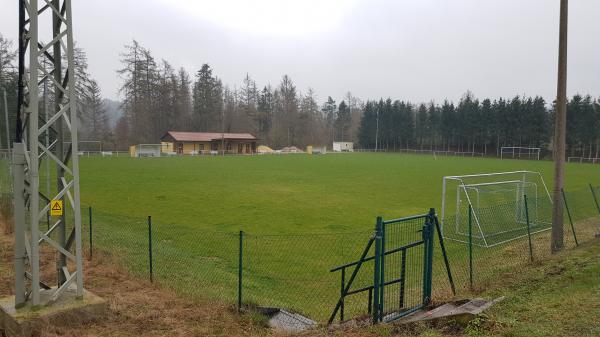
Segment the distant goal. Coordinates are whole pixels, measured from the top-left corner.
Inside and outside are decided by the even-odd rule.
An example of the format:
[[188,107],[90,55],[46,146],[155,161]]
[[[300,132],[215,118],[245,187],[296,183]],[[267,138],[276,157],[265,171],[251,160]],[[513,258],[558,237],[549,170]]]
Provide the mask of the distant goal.
[[599,158],[583,157],[568,157],[568,162],[571,163],[573,162],[578,163],[585,163],[600,164],[600,156]]
[[[443,236],[447,239],[467,243],[471,240],[474,245],[485,247],[491,247],[527,236],[528,232],[527,223],[529,217],[529,230],[534,234],[551,228],[551,211],[552,199],[543,178],[539,172],[529,171],[516,171],[455,176],[447,176],[443,178],[441,215]],[[527,197],[527,207],[525,200]]]
[[520,159],[539,160],[540,156],[541,148],[537,147],[500,147],[500,155],[501,159]]

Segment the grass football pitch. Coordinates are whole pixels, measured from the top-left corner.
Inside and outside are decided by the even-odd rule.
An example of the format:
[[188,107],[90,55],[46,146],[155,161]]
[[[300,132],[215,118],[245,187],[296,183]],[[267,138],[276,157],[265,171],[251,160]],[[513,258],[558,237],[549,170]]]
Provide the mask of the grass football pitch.
[[[346,153],[321,155],[212,156],[151,158],[103,157],[81,157],[81,199],[83,207],[92,206],[94,213],[94,240],[96,249],[112,253],[140,275],[148,275],[148,243],[146,219],[150,214],[153,220],[154,280],[187,296],[203,300],[224,300],[229,303],[236,302],[238,274],[238,232],[245,231],[243,298],[245,303],[283,307],[299,311],[320,321],[326,320],[336,302],[340,286],[340,274],[328,272],[334,266],[356,260],[373,231],[377,215],[388,219],[425,213],[432,207],[440,209],[442,176],[521,170],[540,171],[551,189],[553,164],[547,161],[503,160],[489,158],[435,157],[430,155]],[[589,183],[600,184],[600,166],[591,164],[566,164],[566,190],[585,190]],[[527,249],[522,239],[509,253],[496,254],[482,249],[476,256],[476,264],[501,266],[509,256],[527,261]],[[454,266],[455,282],[462,288],[466,283],[464,266],[465,244],[448,243],[451,261],[460,261]],[[423,260],[417,254],[408,263],[415,276],[408,281],[408,302],[417,303],[421,277],[417,265]],[[434,293],[447,292],[444,270],[437,247],[434,265]],[[355,296],[346,303],[347,316],[366,313],[366,294]],[[372,265],[365,265],[355,283],[354,289],[372,284]],[[483,279],[483,268],[474,273],[478,281]],[[582,194],[586,205],[591,205],[591,195]],[[387,296],[393,296],[398,290],[391,286]],[[84,230],[88,222],[84,211]],[[390,276],[398,271],[390,267]]]

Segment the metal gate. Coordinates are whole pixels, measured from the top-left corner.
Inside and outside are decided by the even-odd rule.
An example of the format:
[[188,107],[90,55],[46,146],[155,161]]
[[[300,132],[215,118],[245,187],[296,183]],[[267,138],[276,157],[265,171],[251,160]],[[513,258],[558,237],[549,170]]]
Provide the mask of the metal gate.
[[[432,208],[429,213],[421,215],[390,220],[384,220],[380,217],[377,218],[375,233],[370,239],[359,260],[333,268],[331,272],[341,272],[341,283],[340,296],[335,308],[329,319],[329,323],[333,322],[338,313],[342,322],[344,318],[344,301],[347,296],[368,292],[368,311],[372,316],[373,323],[392,321],[416,311],[429,305],[431,301],[432,284],[433,241],[434,229],[437,225],[435,212]],[[361,268],[369,261],[373,261],[373,281],[371,285],[355,289],[351,288]],[[450,272],[445,253],[443,241],[440,241],[447,267],[448,275],[452,284]],[[346,283],[346,269],[352,269],[352,273]],[[372,256],[368,256],[373,246],[374,251]]]

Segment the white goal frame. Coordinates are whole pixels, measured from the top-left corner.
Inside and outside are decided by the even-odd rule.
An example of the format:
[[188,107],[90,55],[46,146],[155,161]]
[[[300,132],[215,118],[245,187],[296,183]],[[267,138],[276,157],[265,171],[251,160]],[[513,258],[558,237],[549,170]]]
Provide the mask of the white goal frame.
[[[518,183],[523,185],[532,184],[538,186],[525,178],[529,175],[537,176],[543,188],[543,191],[551,205],[553,201],[547,186],[540,172],[532,171],[522,170],[520,171],[500,172],[477,174],[453,176],[447,176],[443,177],[441,214],[441,231],[444,238],[456,241],[464,242],[455,238],[447,236],[445,232],[446,209],[447,187],[449,181],[454,181],[458,184],[456,194],[457,210],[461,192],[464,194],[468,203],[472,208],[479,207],[479,200],[472,200],[467,190],[483,186],[510,184]],[[472,213],[474,223],[481,236],[479,238],[483,240],[484,247],[490,247],[520,238],[518,237],[489,245],[483,233],[481,224],[477,212]],[[472,183],[470,184],[464,181],[470,178],[489,178],[493,179],[495,176],[498,180],[481,183]],[[502,176],[520,176],[520,179],[500,180]],[[538,199],[536,187],[536,195],[531,197]],[[460,214],[455,214],[457,222]],[[479,192],[477,192],[476,196],[479,196]]]
[[[80,140],[79,142],[78,140],[79,147],[78,145],[79,152],[78,150],[78,155],[82,156],[87,154],[89,156],[90,153],[101,153],[103,150],[102,145],[102,141],[96,140]],[[82,149],[82,147],[80,147],[84,144],[96,144],[98,145],[98,149],[96,150]],[[71,142],[63,142],[65,150],[66,148],[67,150],[70,146]]]
[[522,154],[524,156],[526,155],[528,159],[532,159],[540,160],[540,156],[541,148],[537,147],[500,147],[500,158],[505,159],[505,153],[511,157],[506,156],[508,158],[514,159],[515,158],[520,159]]
[[568,161],[569,163],[573,162],[582,163],[590,163],[595,164],[600,163],[600,157],[598,158],[580,157],[568,157]]

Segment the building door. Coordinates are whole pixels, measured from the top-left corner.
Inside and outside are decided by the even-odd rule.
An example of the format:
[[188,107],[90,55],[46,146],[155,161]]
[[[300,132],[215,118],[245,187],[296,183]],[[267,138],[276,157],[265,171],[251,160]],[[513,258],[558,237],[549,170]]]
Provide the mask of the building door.
[[176,143],[176,153],[179,154],[183,154],[183,143],[179,142],[180,143]]
[[243,153],[243,144],[238,144],[238,151],[236,151],[240,154]]

